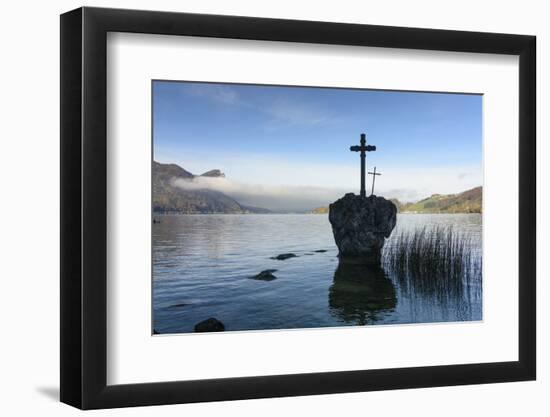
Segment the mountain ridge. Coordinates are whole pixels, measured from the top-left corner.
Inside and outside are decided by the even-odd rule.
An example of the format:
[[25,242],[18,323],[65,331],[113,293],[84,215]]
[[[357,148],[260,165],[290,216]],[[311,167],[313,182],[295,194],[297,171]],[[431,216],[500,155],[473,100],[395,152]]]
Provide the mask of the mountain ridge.
[[[192,183],[195,178],[225,178],[225,174],[220,169],[214,169],[207,171],[200,175],[195,175],[176,164],[171,163],[165,164],[153,161],[153,212],[158,213],[208,214],[223,213],[227,214],[272,213],[270,209],[245,205],[220,191],[213,190],[208,188],[198,188],[200,183]],[[390,199],[401,213],[482,213],[482,185],[456,194],[435,194],[413,203],[402,203],[396,199]],[[328,207],[322,206],[309,211],[309,213],[319,214],[328,213]],[[192,186],[188,187],[175,185],[176,180],[188,181]]]
[[208,171],[201,175],[195,175],[176,164],[165,164],[153,161],[153,212],[158,213],[204,214],[213,214],[217,213],[232,214],[266,213],[270,210],[242,205],[232,198],[221,192],[209,189],[186,189],[176,186],[174,182],[181,179],[191,182],[198,177],[224,178],[225,174],[218,169]]
[[415,203],[400,204],[398,200],[396,205],[399,212],[406,213],[482,213],[482,186],[478,186],[455,194],[434,194]]
[[[397,198],[389,199],[397,208],[399,213],[482,213],[482,185],[462,192],[453,194],[433,194],[430,196],[413,203],[401,203]],[[328,207],[323,206],[312,209],[311,213],[316,214],[323,214],[328,213]]]

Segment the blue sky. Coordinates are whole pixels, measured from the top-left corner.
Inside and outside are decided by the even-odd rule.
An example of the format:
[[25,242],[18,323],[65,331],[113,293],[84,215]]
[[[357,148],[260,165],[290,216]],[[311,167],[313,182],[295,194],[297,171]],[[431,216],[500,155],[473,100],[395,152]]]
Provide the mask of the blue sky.
[[[239,194],[238,189],[248,187],[249,194],[262,188],[263,192],[285,189],[303,194],[308,187],[315,190],[320,199],[322,188],[327,194],[347,191],[358,192],[359,176],[359,155],[349,151],[349,145],[358,144],[360,133],[366,133],[368,143],[377,145],[377,151],[367,154],[368,169],[376,165],[382,176],[377,178],[377,194],[409,201],[435,193],[454,193],[482,184],[482,95],[402,92],[367,90],[153,81],[154,159],[160,162],[173,162],[196,174],[215,168],[221,169],[227,176],[225,192]],[[278,199],[291,198],[283,192]]]

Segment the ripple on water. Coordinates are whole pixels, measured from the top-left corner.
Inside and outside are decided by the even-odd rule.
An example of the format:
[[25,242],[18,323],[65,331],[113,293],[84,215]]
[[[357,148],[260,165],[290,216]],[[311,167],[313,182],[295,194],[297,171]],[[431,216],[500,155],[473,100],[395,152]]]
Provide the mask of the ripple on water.
[[[384,270],[385,278],[372,287],[368,282],[353,281],[357,274],[339,268],[337,253],[327,215],[290,215],[180,215],[162,216],[162,222],[153,227],[153,295],[154,327],[162,333],[192,332],[195,324],[209,317],[215,317],[224,323],[226,330],[255,330],[377,324],[475,320],[481,320],[481,281],[473,282],[460,294],[440,289],[438,296],[415,288],[416,282],[404,282]],[[460,232],[471,236],[475,256],[481,256],[481,215],[412,215],[398,215],[397,225],[391,237],[402,231],[411,231],[418,227],[451,225]],[[270,281],[253,280],[249,277],[268,269],[277,269],[277,279]],[[296,253],[297,257],[282,261],[269,259],[283,253]],[[187,304],[179,308],[169,308],[170,305]]]

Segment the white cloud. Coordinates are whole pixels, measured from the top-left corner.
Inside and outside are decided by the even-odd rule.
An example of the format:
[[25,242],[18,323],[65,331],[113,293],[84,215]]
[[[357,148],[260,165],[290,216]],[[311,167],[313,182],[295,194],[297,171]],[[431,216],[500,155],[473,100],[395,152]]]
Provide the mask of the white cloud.
[[[327,205],[349,192],[359,193],[360,175],[359,166],[316,163],[302,163],[286,161],[263,155],[226,155],[220,156],[218,161],[212,157],[193,157],[187,161],[176,161],[184,168],[196,173],[218,168],[225,172],[227,178],[214,178],[198,177],[192,182],[181,180],[175,184],[186,189],[210,189],[222,192],[232,197],[242,204],[266,208],[278,211],[303,211]],[[443,194],[452,194],[482,185],[482,176],[480,167],[442,167],[407,169],[401,167],[379,166],[378,170],[383,174],[376,178],[375,194],[390,198],[397,198],[403,202],[416,201],[436,193]],[[367,177],[367,193],[370,195],[372,176]]]
[[321,124],[330,120],[334,121],[334,117],[329,117],[329,115],[312,105],[303,101],[291,100],[285,99],[281,97],[270,100],[265,99],[260,102],[246,100],[237,90],[230,85],[211,84],[206,83],[202,84],[190,84],[185,90],[188,94],[208,100],[215,103],[230,106],[236,106],[245,108],[262,113],[270,117],[272,124],[268,127],[272,129],[281,124],[288,126],[302,125],[309,126]]
[[173,185],[188,190],[193,190],[206,189],[219,191],[233,198],[243,205],[266,208],[276,211],[306,211],[324,205],[335,200],[343,195],[344,190],[307,186],[273,185],[267,185],[237,182],[226,178],[196,177],[192,180],[180,179],[174,180]]
[[227,85],[209,84],[190,84],[186,91],[190,93],[191,95],[204,98],[211,101],[221,104],[230,105],[238,105],[242,103],[239,95],[236,90]]
[[287,125],[307,125],[312,126],[321,124],[326,122],[331,119],[318,109],[308,104],[279,99],[267,104],[262,110],[274,119],[274,121],[283,122]]

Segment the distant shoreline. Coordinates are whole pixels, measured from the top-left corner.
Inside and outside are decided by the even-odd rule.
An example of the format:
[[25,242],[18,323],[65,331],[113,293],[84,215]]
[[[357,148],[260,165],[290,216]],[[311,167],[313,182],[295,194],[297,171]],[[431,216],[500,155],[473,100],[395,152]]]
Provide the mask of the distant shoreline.
[[[421,214],[478,214],[482,213],[482,200],[483,190],[482,186],[480,186],[455,194],[434,194],[416,202],[411,202],[403,203],[394,198],[389,199],[397,209],[398,213]],[[329,206],[322,206],[313,209],[311,212],[317,214],[327,213],[329,210]]]

